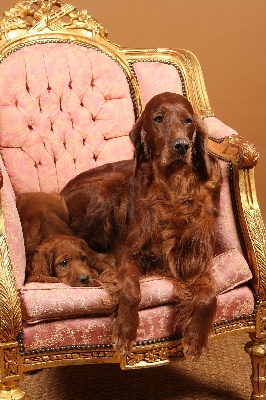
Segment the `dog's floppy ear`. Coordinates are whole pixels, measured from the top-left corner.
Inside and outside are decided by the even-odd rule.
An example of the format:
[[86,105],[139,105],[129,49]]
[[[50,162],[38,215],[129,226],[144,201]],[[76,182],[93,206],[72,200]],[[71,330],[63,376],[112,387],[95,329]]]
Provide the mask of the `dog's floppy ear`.
[[134,146],[135,152],[134,150],[135,164],[135,175],[137,174],[139,167],[143,162],[147,161],[147,155],[145,151],[145,136],[146,134],[143,128],[143,113],[138,119],[134,125],[130,133],[129,134],[130,139]]
[[40,245],[37,249],[33,256],[29,265],[27,266],[26,277],[27,282],[60,282],[57,278],[52,275],[54,275],[53,270],[53,253],[50,249],[50,246],[44,245]]
[[194,170],[199,174],[201,181],[206,181],[210,177],[211,171],[211,166],[207,148],[208,142],[208,135],[205,127],[203,122],[200,117],[195,115],[193,118],[195,123],[196,129],[193,144],[193,154],[192,152]]

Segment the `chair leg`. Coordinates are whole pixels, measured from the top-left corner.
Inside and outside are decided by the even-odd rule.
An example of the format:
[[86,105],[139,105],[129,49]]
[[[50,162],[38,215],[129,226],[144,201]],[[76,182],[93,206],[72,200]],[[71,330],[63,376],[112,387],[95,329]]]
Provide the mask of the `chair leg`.
[[266,400],[266,338],[259,339],[254,336],[256,335],[250,334],[252,341],[248,342],[245,346],[245,351],[249,354],[251,358],[252,368],[252,373],[251,380],[253,388],[253,391],[251,396],[251,400]]
[[20,380],[22,376],[22,361],[17,342],[11,342],[9,343],[4,343],[0,344],[0,399],[7,400],[21,400],[25,399],[26,395],[18,386]]

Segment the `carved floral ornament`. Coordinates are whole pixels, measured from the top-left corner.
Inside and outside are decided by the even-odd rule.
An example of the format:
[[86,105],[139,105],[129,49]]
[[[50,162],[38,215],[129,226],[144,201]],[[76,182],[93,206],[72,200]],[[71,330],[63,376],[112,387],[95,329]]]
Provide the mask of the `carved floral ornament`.
[[8,40],[13,38],[10,32],[17,30],[22,30],[21,34],[25,33],[25,29],[28,33],[39,32],[46,28],[55,31],[67,32],[72,29],[82,29],[88,31],[88,36],[93,37],[97,34],[106,39],[108,33],[106,29],[98,22],[89,15],[86,10],[78,11],[73,5],[67,4],[63,4],[59,1],[55,0],[27,0],[18,2],[8,11],[5,12],[3,17],[0,20],[0,39],[4,37]]

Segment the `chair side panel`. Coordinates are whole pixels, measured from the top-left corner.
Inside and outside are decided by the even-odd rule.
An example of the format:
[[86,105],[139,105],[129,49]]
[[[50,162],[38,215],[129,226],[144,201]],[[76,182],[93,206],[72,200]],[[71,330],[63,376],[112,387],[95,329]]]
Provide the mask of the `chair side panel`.
[[15,195],[7,172],[0,156],[0,167],[3,177],[3,186],[1,191],[2,209],[4,221],[6,237],[9,249],[9,253],[13,268],[14,275],[16,279],[16,283],[19,288],[23,286],[25,277],[25,267],[26,263],[24,243],[22,230],[18,213],[16,208]]

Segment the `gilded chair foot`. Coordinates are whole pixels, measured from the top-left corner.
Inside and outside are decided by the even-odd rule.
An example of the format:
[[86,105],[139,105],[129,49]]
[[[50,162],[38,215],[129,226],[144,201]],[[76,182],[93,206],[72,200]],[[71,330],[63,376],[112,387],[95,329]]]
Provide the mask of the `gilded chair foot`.
[[3,385],[0,385],[0,400],[22,400],[26,398],[26,394],[18,387],[12,388],[10,389]]
[[246,343],[245,348],[246,352],[250,355],[251,359],[252,367],[252,373],[251,380],[253,387],[253,392],[251,396],[251,400],[266,400],[266,341],[262,339],[256,339],[250,335],[253,341]]

